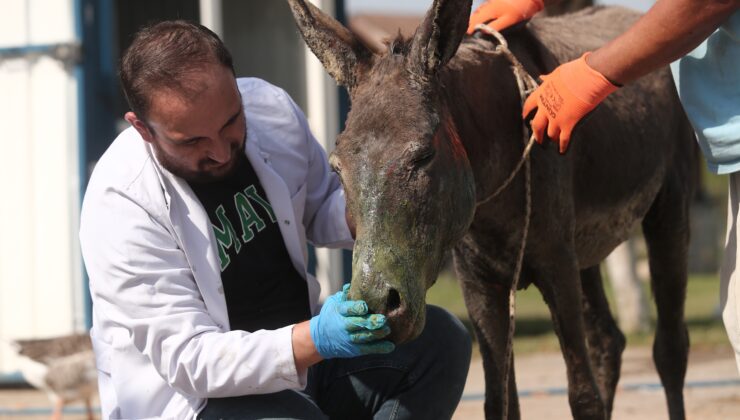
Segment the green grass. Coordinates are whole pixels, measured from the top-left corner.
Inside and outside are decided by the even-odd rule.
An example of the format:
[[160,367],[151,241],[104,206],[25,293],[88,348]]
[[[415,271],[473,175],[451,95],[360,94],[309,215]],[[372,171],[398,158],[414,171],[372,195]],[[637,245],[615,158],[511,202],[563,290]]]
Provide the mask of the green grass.
[[715,175],[708,170],[706,166],[706,162],[703,158],[701,161],[702,165],[702,169],[701,180],[702,188],[707,195],[723,205],[725,204],[728,191],[728,175]]
[[[716,313],[719,299],[719,280],[717,275],[691,275],[687,288],[686,317],[692,347],[726,345],[728,341],[721,320]],[[514,349],[517,354],[539,351],[559,351],[559,344],[553,332],[549,311],[538,290],[533,286],[517,293],[516,310],[517,319]],[[427,302],[443,307],[457,316],[470,328],[470,324],[459,286],[451,272],[444,271],[437,282],[427,293]],[[628,345],[652,345],[653,331],[641,334],[627,335]],[[609,282],[605,282],[605,288],[613,314],[615,307]],[[648,284],[644,286],[651,302],[653,326],[655,319],[655,310]]]

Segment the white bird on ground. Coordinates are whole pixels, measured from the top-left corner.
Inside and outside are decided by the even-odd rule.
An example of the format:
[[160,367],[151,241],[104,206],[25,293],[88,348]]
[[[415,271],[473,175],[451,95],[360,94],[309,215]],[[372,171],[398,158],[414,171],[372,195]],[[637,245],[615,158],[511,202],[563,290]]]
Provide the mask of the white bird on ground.
[[52,416],[53,420],[61,419],[64,406],[71,401],[84,400],[87,408],[87,415],[90,420],[94,419],[91,403],[91,399],[97,391],[97,373],[95,365],[95,359],[90,338],[87,333],[82,333],[44,339],[17,340],[13,343],[22,362],[20,370],[27,382],[39,389],[45,391],[54,405]]

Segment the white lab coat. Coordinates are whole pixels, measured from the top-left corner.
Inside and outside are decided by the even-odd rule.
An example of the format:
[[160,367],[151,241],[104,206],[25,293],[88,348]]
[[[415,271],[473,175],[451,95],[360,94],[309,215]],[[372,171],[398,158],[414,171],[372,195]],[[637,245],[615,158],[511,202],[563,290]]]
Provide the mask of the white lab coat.
[[[251,333],[230,330],[214,235],[207,214],[186,182],[163,169],[156,160],[151,149],[132,127],[121,133],[98,162],[89,183],[82,209],[80,238],[93,301],[93,327],[91,332],[98,367],[101,403],[104,418],[192,418],[204,406],[207,398],[267,393],[305,387],[305,379],[296,372],[292,351],[291,326],[272,331],[261,330]],[[310,133],[305,117],[284,91],[258,79],[238,79],[246,116],[248,131],[246,154],[260,180],[273,207],[292,263],[307,281],[311,309],[315,313],[320,288],[316,280],[306,272],[307,257],[306,240],[318,246],[351,247],[352,239],[345,218],[345,199],[338,178],[329,169],[325,153]]]

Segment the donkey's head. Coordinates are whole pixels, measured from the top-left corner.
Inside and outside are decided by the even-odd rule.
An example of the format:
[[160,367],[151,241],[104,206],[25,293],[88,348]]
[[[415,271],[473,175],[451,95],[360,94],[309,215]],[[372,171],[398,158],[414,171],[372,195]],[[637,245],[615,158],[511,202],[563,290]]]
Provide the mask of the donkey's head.
[[425,323],[425,292],[435,281],[446,253],[464,233],[471,222],[475,206],[475,190],[471,167],[451,117],[441,102],[439,71],[454,56],[467,27],[471,0],[436,0],[412,40],[397,39],[384,51],[372,51],[361,43],[349,30],[313,6],[300,0],[288,0],[304,39],[332,76],[349,90],[352,103],[345,130],[339,137],[329,161],[344,183],[349,212],[357,227],[350,298],[365,300],[372,311],[385,314],[392,329],[392,338],[397,344],[412,339],[420,333]]

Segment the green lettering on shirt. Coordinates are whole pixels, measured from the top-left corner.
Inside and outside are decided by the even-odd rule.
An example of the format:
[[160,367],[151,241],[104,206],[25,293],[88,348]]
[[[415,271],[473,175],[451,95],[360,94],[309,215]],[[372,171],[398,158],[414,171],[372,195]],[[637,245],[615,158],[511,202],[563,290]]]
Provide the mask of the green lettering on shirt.
[[226,215],[223,205],[219,205],[215,212],[217,217],[221,224],[220,228],[214,224],[213,227],[216,238],[218,242],[220,264],[220,268],[222,272],[227,268],[230,263],[230,258],[226,250],[234,246],[237,254],[240,252],[242,246],[239,240],[236,231]]
[[251,185],[245,189],[245,193],[252,199],[262,206],[262,207],[268,214],[272,222],[275,223],[277,219],[271,205],[268,201],[261,197],[259,195],[254,185]]
[[[243,232],[242,239],[244,243],[250,242],[254,237],[254,233],[251,228],[255,226],[258,232],[264,229],[266,225],[262,218],[257,213],[245,195],[238,191],[234,196],[234,202],[239,215],[242,229]],[[244,190],[246,191],[250,189],[255,187],[251,186]]]

